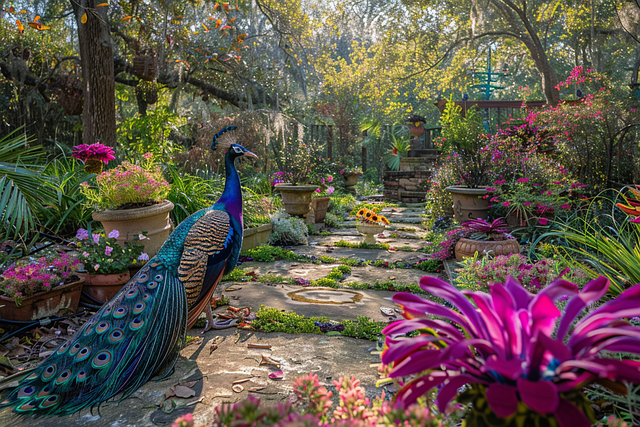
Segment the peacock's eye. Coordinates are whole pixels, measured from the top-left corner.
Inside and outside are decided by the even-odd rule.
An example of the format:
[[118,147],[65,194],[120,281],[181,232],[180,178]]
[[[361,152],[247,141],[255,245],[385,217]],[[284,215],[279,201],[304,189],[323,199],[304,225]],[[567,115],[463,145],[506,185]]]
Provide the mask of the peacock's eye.
[[237,153],[241,153],[243,151],[238,147],[234,147],[234,151]]

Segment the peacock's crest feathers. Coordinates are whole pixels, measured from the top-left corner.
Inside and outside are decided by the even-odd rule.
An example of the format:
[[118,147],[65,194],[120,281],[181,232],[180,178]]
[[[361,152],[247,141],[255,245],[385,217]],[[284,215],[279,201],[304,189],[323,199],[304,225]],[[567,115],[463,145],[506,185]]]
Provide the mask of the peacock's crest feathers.
[[235,126],[229,126],[222,129],[215,134],[212,141],[212,150],[215,151],[219,148],[226,150],[233,144],[237,143],[238,136],[236,131],[237,127]]
[[[0,408],[11,406],[18,412],[41,415],[57,415],[70,414],[86,407],[92,406],[121,394],[123,398],[133,392],[168,364],[173,365],[185,335],[187,315],[186,296],[182,287],[175,275],[169,274],[165,266],[154,259],[139,271],[125,287],[82,326],[72,340],[63,344],[11,392],[0,404]],[[163,331],[158,334],[149,331]]]

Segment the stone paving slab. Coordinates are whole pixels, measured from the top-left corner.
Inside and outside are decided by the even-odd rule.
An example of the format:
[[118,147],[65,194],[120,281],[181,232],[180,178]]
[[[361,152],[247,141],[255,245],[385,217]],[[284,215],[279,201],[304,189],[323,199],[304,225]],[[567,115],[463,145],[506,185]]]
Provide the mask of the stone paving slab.
[[[92,414],[88,409],[70,416],[50,418],[15,418],[7,410],[0,412],[0,425],[4,427],[137,427],[170,426],[176,417],[192,412],[197,424],[211,425],[215,411],[215,407],[223,403],[233,403],[246,398],[251,387],[264,387],[261,391],[251,392],[267,404],[274,405],[288,397],[293,379],[311,372],[317,373],[321,382],[330,390],[336,392],[331,381],[345,375],[354,375],[359,378],[369,397],[379,396],[383,390],[375,387],[375,383],[378,379],[377,369],[369,366],[380,361],[379,356],[370,354],[369,349],[376,346],[374,342],[338,336],[326,336],[310,334],[255,333],[251,331],[239,331],[234,328],[220,331],[210,331],[203,335],[203,342],[189,345],[182,351],[174,372],[168,379],[158,382],[149,382],[121,403],[107,402]],[[169,415],[157,409],[164,398],[165,391],[182,380],[187,381],[199,380],[193,387],[196,395],[188,399],[173,398],[179,406]],[[279,363],[285,379],[278,381],[269,379],[268,374],[278,369],[273,366],[260,364],[263,353]],[[232,390],[232,382],[247,378],[251,380],[241,384],[244,390],[238,394]],[[271,350],[246,348],[248,343],[270,344]],[[211,343],[215,336],[220,336],[217,349],[210,354]],[[197,335],[200,330],[194,328],[189,335]],[[183,406],[201,399],[200,403],[189,406]]]
[[[251,307],[252,312],[257,312],[261,305],[287,311],[293,311],[307,317],[326,316],[333,320],[339,321],[344,319],[351,320],[356,320],[358,316],[366,316],[376,321],[390,321],[389,317],[382,314],[380,310],[381,306],[400,308],[390,299],[396,292],[388,291],[339,289],[296,286],[279,284],[268,284],[252,282],[242,282],[244,283],[225,284],[222,293],[230,299],[230,304],[235,307]],[[217,311],[225,312],[226,307],[220,307]],[[291,295],[305,301],[294,300]],[[341,302],[342,304],[332,304],[328,302]],[[227,291],[230,287],[233,291]]]
[[[356,244],[360,243],[365,239],[361,234],[353,235],[352,234],[346,235],[336,235],[334,234],[330,236],[310,236],[309,241],[310,245],[316,244],[320,246],[332,246],[337,242],[342,240],[346,242]],[[383,244],[388,244],[392,247],[409,247],[417,250],[421,250],[427,245],[427,241],[420,239],[414,239],[392,238],[388,237],[388,233],[384,232],[385,237],[376,237],[376,243]]]
[[319,256],[329,256],[337,258],[345,257],[353,259],[378,260],[382,260],[392,262],[401,261],[414,262],[426,257],[426,253],[418,252],[388,251],[384,250],[343,248],[339,247],[325,247],[324,246],[301,246],[289,247],[288,249],[300,255]]
[[[337,264],[324,264],[298,263],[287,261],[276,261],[272,263],[246,262],[242,265],[242,269],[248,272],[252,271],[261,276],[267,274],[271,274],[291,278],[303,278],[309,280],[315,280],[326,277]],[[345,279],[345,283],[356,281],[362,283],[374,283],[377,281],[381,282],[391,280],[399,284],[415,284],[419,282],[420,278],[426,275],[431,275],[437,278],[437,274],[429,273],[415,269],[391,269],[369,266],[362,267],[351,267],[353,273]]]

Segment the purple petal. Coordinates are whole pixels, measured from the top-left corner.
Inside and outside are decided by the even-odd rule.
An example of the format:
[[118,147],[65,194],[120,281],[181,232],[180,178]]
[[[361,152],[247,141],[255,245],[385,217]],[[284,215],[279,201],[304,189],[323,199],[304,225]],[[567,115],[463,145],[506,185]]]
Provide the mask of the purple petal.
[[549,381],[530,381],[520,377],[517,382],[517,387],[523,402],[532,410],[541,414],[547,414],[554,413],[558,407],[559,399],[558,391],[556,385]]
[[436,399],[436,401],[438,408],[441,413],[444,413],[448,404],[458,393],[458,389],[466,384],[471,383],[477,383],[477,379],[474,378],[468,375],[459,375],[448,379],[446,383],[440,390]]
[[601,325],[606,323],[610,320],[636,316],[640,316],[640,284],[637,284],[623,292],[615,299],[604,304],[585,318],[581,320],[572,333],[572,337],[578,334],[585,333]]
[[509,275],[506,280],[504,286],[509,291],[513,298],[515,305],[516,309],[525,309],[528,307],[529,303],[534,297],[534,295],[527,291],[520,282],[516,279]]
[[425,349],[431,342],[443,340],[439,337],[420,335],[419,336],[412,338],[393,339],[388,336],[385,341],[388,347],[382,354],[382,359],[383,363],[388,364],[400,361],[412,353],[421,349]]
[[561,313],[551,300],[551,298],[546,295],[538,295],[531,304],[531,328],[530,333],[533,337],[538,331],[547,335],[551,335],[555,326],[556,319],[561,315]]
[[480,318],[474,306],[468,301],[464,295],[453,286],[442,280],[433,277],[425,276],[420,281],[420,285],[424,290],[433,294],[450,302],[458,308],[461,312],[475,328],[478,333],[483,333],[487,334],[483,337],[488,338],[488,335]]
[[506,348],[508,357],[521,354],[522,350],[522,343],[521,336],[519,332],[519,319],[516,315],[515,306],[512,296],[509,292],[503,285],[497,283],[492,286],[491,291],[493,306],[499,319],[501,319],[504,325],[507,336],[507,343]]
[[578,292],[578,287],[574,284],[564,279],[557,279],[540,291],[537,295],[545,295],[549,297],[554,302],[564,296],[575,296]]
[[559,341],[563,341],[571,325],[580,312],[587,306],[602,298],[609,288],[609,281],[605,276],[601,276],[589,282],[579,294],[570,300],[565,309],[565,312],[559,326],[556,338]]
[[554,415],[560,427],[589,427],[592,425],[590,421],[582,411],[566,399],[561,398],[554,413]]
[[[613,322],[607,327],[603,327],[581,334],[575,336],[573,340],[569,339],[569,344],[573,353],[576,354],[585,348],[589,353],[596,354],[601,350],[608,349],[606,345],[611,339],[621,337],[626,337],[640,344],[640,328],[628,325],[625,321],[622,325],[618,325]],[[598,350],[594,351],[597,346]]]
[[594,374],[589,372],[581,372],[579,375],[574,372],[562,372],[556,376],[562,381],[557,384],[558,391],[562,393],[566,392],[583,387],[585,385],[590,383],[598,377]]
[[556,359],[561,363],[571,358],[572,356],[571,352],[567,346],[562,342],[553,339],[543,334],[539,334],[538,339],[541,345],[552,354],[552,356]]
[[463,335],[451,324],[440,320],[424,319],[417,319],[405,320],[403,319],[392,323],[383,329],[382,333],[386,335],[404,334],[410,332],[420,329],[430,328],[440,336],[445,335],[454,338],[462,339]]
[[495,415],[501,418],[505,418],[514,414],[517,410],[518,400],[515,387],[497,383],[493,383],[486,390],[487,403]]
[[520,359],[503,360],[495,356],[488,358],[485,363],[483,370],[483,372],[495,371],[502,376],[507,378],[511,380],[515,380],[521,376],[523,372],[523,367],[524,361]]
[[392,299],[393,301],[402,306],[405,312],[414,317],[425,317],[426,314],[430,314],[443,317],[458,323],[461,327],[473,334],[477,335],[477,331],[474,325],[470,324],[466,318],[459,313],[436,303],[422,298],[413,294],[400,292],[395,294]]
[[396,405],[405,408],[416,402],[417,399],[425,394],[434,387],[442,383],[447,377],[447,373],[442,371],[436,371],[427,375],[417,378],[406,385],[398,392],[396,399]]
[[465,292],[465,294],[469,295],[477,305],[480,316],[485,325],[489,335],[486,339],[493,341],[495,346],[504,352],[505,346],[504,326],[502,322],[498,317],[494,309],[489,295],[483,292]]
[[391,378],[401,377],[422,372],[435,366],[440,366],[442,359],[442,351],[438,350],[421,350],[413,353],[394,366],[393,370],[387,375]]

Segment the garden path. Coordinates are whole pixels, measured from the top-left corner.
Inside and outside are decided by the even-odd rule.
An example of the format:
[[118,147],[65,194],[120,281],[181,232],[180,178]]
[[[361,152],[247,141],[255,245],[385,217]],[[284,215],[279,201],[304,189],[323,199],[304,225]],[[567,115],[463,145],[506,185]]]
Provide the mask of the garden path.
[[[313,372],[317,373],[321,382],[335,392],[332,381],[344,375],[354,375],[360,379],[369,397],[380,395],[383,389],[374,387],[379,375],[375,366],[379,361],[375,342],[336,335],[261,333],[243,329],[212,330],[202,335],[202,329],[194,328],[189,335],[200,337],[182,351],[174,373],[165,381],[147,383],[122,403],[107,402],[92,414],[87,410],[71,416],[45,419],[12,420],[6,410],[0,414],[0,426],[65,427],[90,425],[94,427],[168,426],[179,416],[192,411],[197,424],[211,424],[217,405],[238,401],[249,395],[249,389],[258,387],[250,393],[274,404],[286,398],[291,390],[291,382],[294,378]],[[287,294],[298,291],[313,291],[312,297],[322,300],[330,297],[335,290],[324,291],[317,288],[246,281],[238,283],[225,283],[220,286],[234,307],[251,307],[254,313],[262,305],[309,316],[326,316],[333,320],[354,319],[358,316],[367,316],[376,321],[390,321],[380,310],[380,306],[397,307],[390,299],[394,291],[353,290],[362,296],[358,302],[339,305],[294,301]],[[355,223],[327,237],[310,236],[318,244],[289,248],[298,254],[349,258],[354,259],[414,262],[426,256],[422,252],[332,247],[327,246],[340,239],[355,243],[363,239],[356,232]],[[385,212],[396,227],[402,227],[402,231],[387,230],[378,241],[396,247],[404,246],[419,249],[425,246],[424,231],[420,226],[422,210],[395,208],[393,212]],[[241,268],[259,275],[270,274],[292,278],[300,277],[310,280],[325,277],[337,264],[317,264],[277,261],[270,263],[246,262]],[[420,278],[428,273],[413,269],[391,269],[369,266],[352,268],[352,273],[343,284],[354,281],[364,283],[391,280],[399,284],[417,284]],[[195,395],[188,398],[172,397],[165,402],[165,393],[176,384],[197,381],[191,386]],[[277,367],[260,363],[263,355],[277,361],[284,374],[284,380],[272,380],[268,376]],[[232,390],[233,381],[248,379],[239,393]],[[246,347],[248,343],[270,345],[271,349],[254,349]],[[160,410],[164,400],[165,409],[171,407],[171,399],[177,405],[169,415]],[[403,233],[419,238],[403,239]],[[392,232],[397,232],[400,238],[390,238]],[[350,298],[342,293],[342,300]],[[218,347],[211,351],[213,342]],[[216,311],[225,311],[225,306]]]

